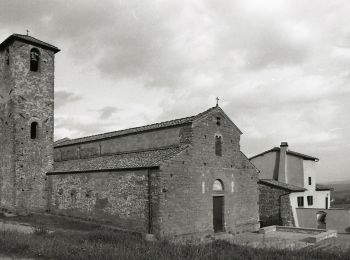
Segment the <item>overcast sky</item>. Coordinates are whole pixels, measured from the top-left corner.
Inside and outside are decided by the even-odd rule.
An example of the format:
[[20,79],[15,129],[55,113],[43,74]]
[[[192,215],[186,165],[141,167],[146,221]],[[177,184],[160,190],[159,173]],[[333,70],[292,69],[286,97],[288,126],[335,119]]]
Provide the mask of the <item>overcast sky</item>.
[[65,137],[72,138],[147,124],[197,114],[215,105],[215,97],[219,95],[221,107],[242,131],[241,147],[248,157],[279,145],[281,141],[288,141],[291,150],[319,157],[318,170],[318,181],[329,181],[350,179],[350,118],[350,1],[261,0],[219,1],[183,0],[152,1],[116,0],[93,1],[83,0],[30,0],[0,0],[0,42],[13,33],[23,33],[29,28],[31,35],[59,47],[62,51],[56,55],[55,98],[55,140]]

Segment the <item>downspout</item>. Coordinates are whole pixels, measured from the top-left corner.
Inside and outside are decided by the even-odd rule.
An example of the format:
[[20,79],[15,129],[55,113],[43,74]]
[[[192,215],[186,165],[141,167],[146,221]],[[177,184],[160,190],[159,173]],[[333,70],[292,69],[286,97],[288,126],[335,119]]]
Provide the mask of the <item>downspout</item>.
[[148,234],[152,234],[152,206],[151,185],[151,169],[149,168],[147,169],[148,187]]

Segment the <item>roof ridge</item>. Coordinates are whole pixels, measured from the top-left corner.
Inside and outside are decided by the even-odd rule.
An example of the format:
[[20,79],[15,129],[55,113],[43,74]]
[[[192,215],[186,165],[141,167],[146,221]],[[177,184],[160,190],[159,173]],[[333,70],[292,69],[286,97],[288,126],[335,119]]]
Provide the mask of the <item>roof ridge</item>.
[[56,53],[60,51],[60,49],[53,45],[38,39],[32,36],[22,34],[14,33],[9,36],[2,42],[0,44],[0,49],[2,49],[6,44],[12,40],[17,39],[17,40],[31,43],[33,45],[38,45],[44,48],[46,47],[47,48],[52,50]]
[[[313,160],[317,162],[318,160],[319,162],[319,158],[312,156],[297,152],[293,151],[288,149],[286,152],[288,154],[303,158],[303,159],[308,160]],[[270,152],[276,151],[280,151],[280,147],[276,147],[276,146],[272,148],[263,152],[257,154],[249,158],[249,160],[250,160],[263,155]]]
[[264,183],[280,187],[280,188],[287,189],[291,191],[305,191],[306,189],[302,187],[297,186],[293,184],[286,183],[273,179],[259,179],[259,181],[264,182]]
[[43,41],[39,39],[29,35],[19,34],[18,33],[14,33],[13,35],[19,37],[27,38],[31,38],[45,45],[48,45],[54,48],[58,48],[57,47],[49,43]]
[[113,131],[97,134],[71,139],[64,141],[59,142],[55,141],[55,147],[65,146],[75,144],[81,142],[87,142],[105,138],[112,138],[119,135],[124,135],[136,133],[163,128],[173,126],[189,123],[196,119],[201,117],[206,114],[210,111],[216,107],[212,107],[203,112],[199,113],[195,115],[164,121],[141,126],[128,128],[119,130]]

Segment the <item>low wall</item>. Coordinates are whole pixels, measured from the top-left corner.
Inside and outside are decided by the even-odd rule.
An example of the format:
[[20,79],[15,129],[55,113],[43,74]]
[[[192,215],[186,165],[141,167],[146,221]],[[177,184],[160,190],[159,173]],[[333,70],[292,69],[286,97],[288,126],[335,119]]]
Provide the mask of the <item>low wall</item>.
[[350,233],[350,210],[346,209],[323,209],[301,208],[296,209],[299,227],[314,228],[318,228],[317,217],[317,213],[321,211],[326,213],[326,229],[337,230],[338,233]]

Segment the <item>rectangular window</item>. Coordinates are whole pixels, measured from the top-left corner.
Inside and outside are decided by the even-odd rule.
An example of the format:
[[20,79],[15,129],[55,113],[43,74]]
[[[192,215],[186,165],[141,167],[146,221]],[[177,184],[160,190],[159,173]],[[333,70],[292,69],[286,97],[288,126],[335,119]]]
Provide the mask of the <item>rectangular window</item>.
[[304,197],[300,196],[301,197],[297,197],[298,207],[304,207]]
[[308,206],[312,206],[313,204],[313,196],[307,196],[307,198]]
[[308,177],[308,184],[311,185],[312,184],[311,177]]

